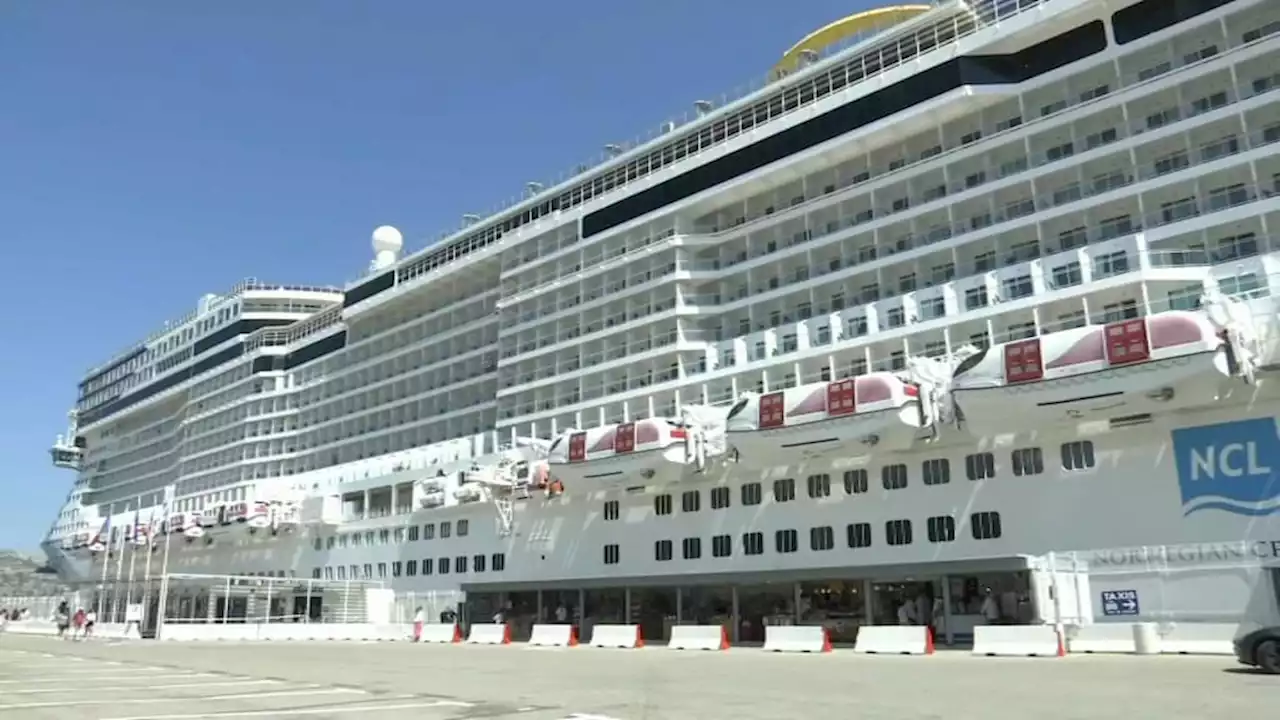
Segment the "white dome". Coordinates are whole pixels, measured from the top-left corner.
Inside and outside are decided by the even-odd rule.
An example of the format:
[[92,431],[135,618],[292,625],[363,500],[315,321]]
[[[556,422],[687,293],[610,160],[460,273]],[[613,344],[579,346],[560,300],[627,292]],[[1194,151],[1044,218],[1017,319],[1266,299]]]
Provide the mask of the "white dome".
[[375,252],[397,252],[401,250],[403,246],[403,238],[401,233],[394,227],[388,225],[384,225],[375,229],[372,234],[372,247]]

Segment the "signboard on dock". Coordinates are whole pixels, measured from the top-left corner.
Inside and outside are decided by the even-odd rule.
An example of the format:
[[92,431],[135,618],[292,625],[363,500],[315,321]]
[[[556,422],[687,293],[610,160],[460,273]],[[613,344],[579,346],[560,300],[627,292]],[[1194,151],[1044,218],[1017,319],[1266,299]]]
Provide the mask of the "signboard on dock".
[[1139,601],[1137,591],[1132,590],[1101,591],[1101,603],[1104,616],[1112,617],[1119,616],[1137,616],[1140,612]]

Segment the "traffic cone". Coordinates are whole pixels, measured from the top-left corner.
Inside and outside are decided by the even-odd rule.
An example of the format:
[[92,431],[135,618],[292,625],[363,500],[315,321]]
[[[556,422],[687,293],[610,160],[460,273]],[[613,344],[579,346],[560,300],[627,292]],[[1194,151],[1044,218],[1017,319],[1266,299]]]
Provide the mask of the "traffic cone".
[[1065,657],[1067,654],[1067,650],[1063,630],[1060,628],[1055,631],[1057,638],[1057,646],[1056,657]]
[[935,653],[935,643],[934,630],[931,626],[926,628],[926,641],[924,654],[931,655]]
[[511,627],[509,623],[503,623],[503,634],[501,644],[507,645],[511,644],[511,639],[512,635],[511,631]]
[[730,647],[730,643],[727,631],[723,625],[720,626],[721,631],[720,636],[721,636],[719,648],[721,650],[728,650]]
[[456,622],[453,626],[453,634],[452,638],[451,643],[462,643],[464,639],[463,636],[462,631],[459,625]]
[[569,632],[568,647],[575,647],[579,645],[579,641],[576,626],[570,625]]
[[822,630],[823,638],[823,642],[821,652],[825,653],[829,653],[833,650],[830,638],[829,630],[824,626]]
[[634,647],[637,648],[644,648],[645,646],[644,640],[642,634],[642,630],[638,624],[636,627],[636,639]]

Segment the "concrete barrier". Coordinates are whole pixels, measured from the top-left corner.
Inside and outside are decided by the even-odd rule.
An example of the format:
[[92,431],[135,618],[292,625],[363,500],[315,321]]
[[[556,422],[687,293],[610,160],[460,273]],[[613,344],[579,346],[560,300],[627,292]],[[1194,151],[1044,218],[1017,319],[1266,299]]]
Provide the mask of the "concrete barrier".
[[1171,623],[1161,627],[1161,652],[1165,654],[1224,655],[1234,655],[1233,639],[1236,633],[1237,626],[1233,624],[1219,623]]
[[1067,646],[1070,652],[1091,654],[1096,653],[1135,653],[1134,624],[1104,623],[1077,627],[1068,632]]
[[829,633],[825,627],[804,625],[800,626],[779,626],[771,625],[765,627],[765,639],[763,650],[771,652],[805,652],[822,653],[831,652],[831,646]]
[[599,624],[594,626],[591,637],[590,646],[600,648],[644,648],[644,643],[640,626],[632,624],[628,625]]
[[21,635],[57,635],[57,625],[51,620],[20,620],[9,622],[4,632]]
[[367,642],[408,641],[412,640],[412,630],[409,624],[321,623],[181,623],[166,622],[160,630],[159,636],[160,640],[193,642],[214,641],[361,641]]
[[922,626],[863,626],[858,629],[854,652],[865,654],[928,655],[934,653],[933,639],[929,628]]
[[974,639],[973,654],[979,656],[1061,657],[1066,654],[1062,636],[1054,626],[1046,625],[979,625],[974,628]]
[[527,645],[538,647],[574,647],[579,645],[575,626],[568,624],[534,624]]
[[726,628],[722,625],[676,625],[671,627],[671,635],[668,645],[668,649],[687,650],[728,650],[730,645]]
[[95,624],[92,636],[105,639],[141,639],[140,631],[137,623],[106,623],[104,624]]
[[456,623],[449,624],[443,623],[424,623],[419,641],[426,643],[440,643],[444,644],[461,643],[463,639],[461,630]]
[[510,626],[505,623],[498,624],[492,623],[485,624],[472,624],[466,642],[470,644],[499,645],[506,645],[511,643],[511,633]]

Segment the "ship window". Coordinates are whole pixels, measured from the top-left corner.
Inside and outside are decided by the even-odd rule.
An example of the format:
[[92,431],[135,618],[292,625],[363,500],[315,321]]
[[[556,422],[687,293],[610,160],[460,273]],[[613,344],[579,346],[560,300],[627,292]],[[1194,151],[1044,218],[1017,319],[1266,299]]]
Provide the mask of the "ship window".
[[718,487],[710,489],[710,501],[712,509],[723,509],[730,507],[731,497],[730,492],[728,487]]
[[658,561],[670,561],[673,556],[673,546],[671,540],[660,540],[655,543],[655,559]]
[[775,531],[775,548],[778,553],[795,553],[798,549],[798,535],[796,530],[792,529]]
[[421,575],[431,575],[434,570],[434,560],[431,558],[423,558],[421,561]]
[[894,546],[898,546],[911,544],[913,540],[912,535],[912,525],[910,519],[900,519],[886,522],[885,526],[886,530],[886,538],[887,544]]
[[418,565],[418,560],[409,560],[405,562],[405,575],[409,577],[413,577],[417,575]]
[[700,493],[696,490],[682,492],[682,512],[688,513],[700,511]]
[[466,573],[468,568],[468,558],[465,556],[456,556],[454,562],[454,573]]
[[439,527],[440,531],[440,537],[443,539],[451,537],[452,524],[448,520],[440,523]]
[[928,541],[932,543],[945,543],[955,541],[955,520],[953,516],[947,515],[928,517],[927,526]]
[[456,533],[457,537],[463,537],[468,535],[469,531],[469,520],[465,519],[459,519],[456,524]]
[[487,556],[483,554],[477,554],[472,557],[472,565],[473,571],[478,573],[485,571]]
[[659,495],[654,498],[654,510],[656,515],[669,515],[673,512],[672,497],[668,494]]
[[313,567],[312,576],[313,579],[320,579],[322,574],[322,568],[318,567],[314,568]]
[[743,551],[745,555],[760,555],[764,553],[763,536],[762,532],[757,531],[743,534]]
[[435,536],[435,527],[434,523],[427,523],[422,528],[422,536],[423,540],[432,540]]
[[922,471],[923,481],[925,485],[937,485],[949,483],[950,479],[949,459],[937,459],[925,460],[922,464]]
[[608,544],[603,547],[604,564],[609,565],[618,564],[620,559],[620,550],[618,544]]
[[405,540],[405,528],[401,527],[395,529],[393,533],[393,541],[397,544],[403,543]]
[[491,570],[494,572],[501,572],[505,570],[505,554],[500,552],[498,553],[493,553],[491,557]]
[[828,497],[831,493],[831,487],[830,476],[824,473],[822,474],[810,475],[807,479],[807,489],[809,497],[814,498],[819,498]]
[[1041,360],[1040,343],[1038,337],[1030,339],[1006,343],[1004,351],[1005,380],[1009,383],[1013,383],[1037,381],[1043,378],[1043,368]]
[[824,551],[833,549],[834,545],[834,532],[831,526],[811,527],[810,534],[810,542],[811,550],[816,551]]
[[985,452],[967,455],[965,459],[966,474],[969,480],[974,481],[995,477],[994,457],[993,453]]
[[345,566],[337,566],[337,579],[341,580],[346,579],[346,570]]
[[1096,464],[1094,445],[1091,441],[1075,441],[1066,443],[1061,446],[1062,466],[1064,470],[1081,470],[1093,468]]
[[785,395],[782,391],[759,396],[758,401],[758,427],[764,429],[782,427],[785,423]]
[[850,415],[856,411],[855,382],[854,378],[850,378],[829,383],[827,387],[827,414],[833,416]]
[[439,557],[437,560],[437,568],[439,574],[448,574],[450,571],[450,558],[446,557]]
[[868,480],[868,473],[866,469],[846,470],[843,475],[844,488],[847,494],[862,494],[868,492],[869,487]]
[[400,577],[403,573],[403,563],[400,561],[393,561],[391,566],[392,568],[392,577]]
[[682,542],[682,554],[684,559],[689,560],[697,559],[701,557],[701,538],[693,537],[691,538],[685,538]]
[[905,464],[895,464],[882,467],[882,485],[885,490],[893,490],[906,488],[908,484],[907,470]]
[[1022,476],[1038,475],[1044,472],[1043,454],[1041,448],[1026,448],[1013,450],[1011,454],[1014,476]]
[[313,544],[314,550],[321,551],[323,547],[323,538],[319,537],[315,537]]
[[847,546],[854,549],[870,547],[872,543],[871,524],[865,523],[851,523],[846,526]]
[[795,499],[795,483],[793,478],[784,478],[783,479],[775,480],[773,484],[773,494],[775,502],[787,502]]
[[731,536],[727,534],[717,535],[712,537],[712,556],[718,558],[731,556],[732,550],[732,545]]
[[626,453],[634,451],[636,443],[636,428],[634,423],[619,424],[615,430],[614,448],[615,453]]
[[1150,347],[1145,318],[1139,318],[1112,323],[1104,327],[1106,356],[1110,365],[1122,365],[1145,361],[1150,358]]
[[618,500],[612,500],[604,502],[604,520],[617,520],[620,516],[620,505]]
[[568,458],[569,462],[580,462],[585,460],[586,452],[586,433],[575,433],[569,437],[568,454]]
[[408,542],[415,542],[419,540],[419,526],[414,525],[409,527],[408,526],[407,536]]
[[970,520],[972,535],[975,540],[996,539],[1002,536],[1001,518],[998,512],[990,511],[972,513]]
[[742,504],[747,506],[760,504],[762,501],[762,489],[760,483],[756,482],[748,483],[741,486],[741,496]]

